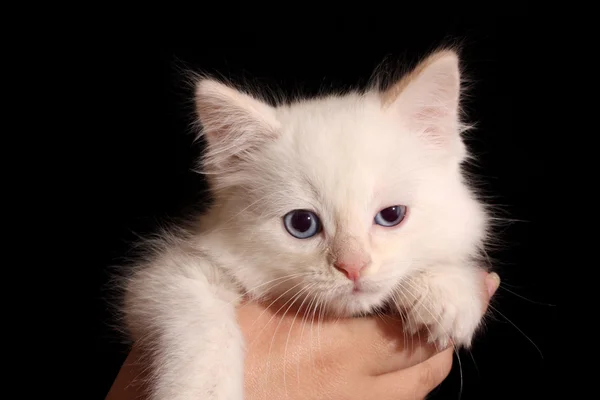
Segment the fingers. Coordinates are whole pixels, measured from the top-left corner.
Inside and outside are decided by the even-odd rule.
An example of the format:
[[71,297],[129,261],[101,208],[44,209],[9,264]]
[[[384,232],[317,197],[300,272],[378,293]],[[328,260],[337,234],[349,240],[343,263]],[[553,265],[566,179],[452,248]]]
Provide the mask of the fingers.
[[[415,335],[406,337],[405,342],[405,346],[401,352],[396,352],[390,356],[390,363],[395,370],[409,368],[421,363],[435,355],[444,349],[439,348],[433,343],[427,343],[427,333],[425,332]],[[395,371],[393,369],[384,372]]]
[[[425,337],[422,339],[417,337],[408,339],[409,342],[403,351],[388,354],[386,358],[381,360],[378,365],[371,367],[371,375],[376,376],[390,373],[396,371],[410,368],[425,361],[439,353],[441,351],[434,345],[436,344],[425,343]],[[411,346],[411,341],[413,342]]]
[[401,369],[409,368],[426,360],[441,350],[433,344],[426,343],[427,339],[426,331],[415,335],[410,335],[405,332],[400,320],[389,317],[385,318],[377,317],[372,319],[375,325],[368,334],[372,337],[368,351],[371,357],[370,361],[365,367],[369,369],[368,373],[374,376],[384,374]]
[[422,362],[409,368],[386,374],[375,377],[373,383],[364,398],[381,400],[392,399],[396,400],[409,399],[423,399],[448,376],[452,368],[453,354],[453,350],[449,348]]

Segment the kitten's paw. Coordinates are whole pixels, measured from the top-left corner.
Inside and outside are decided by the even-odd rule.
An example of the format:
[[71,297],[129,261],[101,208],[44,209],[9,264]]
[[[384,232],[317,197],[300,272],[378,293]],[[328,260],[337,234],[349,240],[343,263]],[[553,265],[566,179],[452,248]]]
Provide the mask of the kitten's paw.
[[428,343],[435,343],[438,348],[443,349],[447,347],[452,343],[457,347],[469,347],[473,337],[481,321],[484,307],[483,301],[477,290],[461,290],[457,287],[444,285],[438,286],[430,284],[429,291],[410,307],[407,312],[406,329],[411,335],[421,331],[428,335]]

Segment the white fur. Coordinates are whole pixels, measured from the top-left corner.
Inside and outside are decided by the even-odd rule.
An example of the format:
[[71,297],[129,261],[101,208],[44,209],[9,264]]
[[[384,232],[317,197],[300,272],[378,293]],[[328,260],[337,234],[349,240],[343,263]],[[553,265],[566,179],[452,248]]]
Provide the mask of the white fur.
[[[468,346],[478,325],[483,307],[477,265],[473,262],[483,244],[487,223],[486,214],[463,180],[460,165],[467,155],[460,136],[459,105],[460,77],[457,57],[448,51],[429,62],[388,105],[383,102],[382,94],[376,91],[324,97],[274,107],[213,80],[201,80],[197,87],[197,110],[208,145],[203,165],[215,198],[215,205],[199,220],[193,233],[165,243],[153,258],[138,268],[128,283],[125,310],[131,331],[150,348],[153,362],[152,400],[243,400],[243,341],[233,312],[241,294],[256,299],[283,294],[299,298],[320,296],[330,313],[347,316],[367,313],[394,300],[408,315],[407,331],[415,331],[425,325],[430,330],[430,339],[444,346],[452,339],[456,344]],[[322,219],[323,233],[309,239],[297,240],[284,229],[282,216],[293,209],[311,209]],[[369,261],[362,281],[361,292],[353,292],[353,283],[332,266],[335,259],[352,253]],[[379,210],[395,205],[408,205],[408,216],[399,226],[387,229],[372,222]]]

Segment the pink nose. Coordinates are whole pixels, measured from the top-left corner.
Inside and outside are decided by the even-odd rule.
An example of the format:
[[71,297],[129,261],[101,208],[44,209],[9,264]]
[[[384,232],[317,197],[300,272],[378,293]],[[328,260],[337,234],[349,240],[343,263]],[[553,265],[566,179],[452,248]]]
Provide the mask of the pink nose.
[[345,274],[347,278],[354,282],[356,282],[360,278],[362,270],[364,269],[364,265],[355,264],[349,265],[339,262],[334,264],[335,268],[339,270]]

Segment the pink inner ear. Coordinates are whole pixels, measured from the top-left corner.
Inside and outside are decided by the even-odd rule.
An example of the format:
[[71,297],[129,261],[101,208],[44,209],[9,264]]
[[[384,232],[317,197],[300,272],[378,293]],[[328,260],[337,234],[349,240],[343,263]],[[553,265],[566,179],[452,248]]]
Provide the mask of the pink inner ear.
[[448,116],[448,110],[446,110],[442,107],[437,107],[429,106],[427,107],[422,107],[416,115],[416,118],[422,121],[429,121],[436,122],[442,120]]
[[428,107],[423,107],[418,111],[414,117],[417,125],[421,127],[420,131],[422,135],[427,136],[428,139],[436,144],[441,144],[445,141],[444,124],[449,123],[445,120],[449,117],[449,112],[444,107],[440,107],[426,106]]

